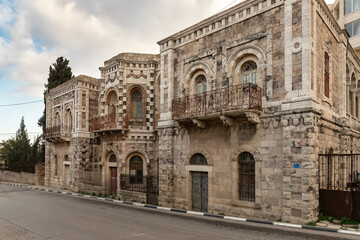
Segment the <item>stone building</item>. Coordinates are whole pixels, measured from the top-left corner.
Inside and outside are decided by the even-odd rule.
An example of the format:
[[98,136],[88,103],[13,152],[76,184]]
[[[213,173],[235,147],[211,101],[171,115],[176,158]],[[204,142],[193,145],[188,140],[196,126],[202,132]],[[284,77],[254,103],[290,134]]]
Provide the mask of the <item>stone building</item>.
[[347,29],[350,36],[349,40],[352,47],[357,51],[358,55],[360,51],[360,0],[336,0],[333,4],[329,5],[329,7],[333,14],[335,18],[338,22],[340,27]]
[[[47,96],[47,123],[50,128],[46,135],[46,184],[69,187],[73,189],[100,192],[131,200],[157,203],[162,206],[236,216],[305,223],[316,219],[318,214],[320,170],[319,155],[327,153],[359,153],[359,85],[360,61],[353,47],[348,43],[349,35],[338,23],[323,0],[247,0],[164,39],[159,41],[160,55],[124,53],[106,61],[99,80],[83,76],[73,79],[53,90]],[[71,136],[66,135],[70,118],[72,123]]]

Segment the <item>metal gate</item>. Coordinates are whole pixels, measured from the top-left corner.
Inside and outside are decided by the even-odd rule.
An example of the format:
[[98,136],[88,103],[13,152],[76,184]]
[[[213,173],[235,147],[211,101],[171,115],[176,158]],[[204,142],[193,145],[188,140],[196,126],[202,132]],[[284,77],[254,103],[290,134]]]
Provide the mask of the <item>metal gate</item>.
[[336,217],[348,217],[356,220],[360,220],[360,154],[319,154],[319,201],[322,212],[325,215]]
[[208,210],[208,173],[200,172],[192,172],[192,209],[195,211],[207,212]]
[[153,176],[148,176],[146,180],[147,182],[146,186],[147,202],[149,204],[155,205],[158,204],[158,191],[159,193],[158,184],[158,178]]

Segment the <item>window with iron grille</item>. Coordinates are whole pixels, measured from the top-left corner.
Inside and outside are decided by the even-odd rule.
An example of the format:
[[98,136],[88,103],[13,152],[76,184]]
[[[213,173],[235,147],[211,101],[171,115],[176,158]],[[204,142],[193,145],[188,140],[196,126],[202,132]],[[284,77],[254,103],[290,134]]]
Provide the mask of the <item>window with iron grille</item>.
[[207,81],[205,76],[204,75],[200,75],[198,76],[197,76],[195,80],[196,86],[196,93],[198,94],[203,93],[207,91]]
[[206,159],[205,156],[199,153],[197,153],[193,155],[190,160],[190,164],[193,165],[206,165],[208,164]]
[[143,182],[143,161],[141,157],[139,156],[133,156],[130,160],[130,178],[129,183],[132,184],[142,184]]
[[239,155],[238,159],[239,169],[239,200],[243,201],[254,202],[255,202],[255,162],[254,158],[252,154],[248,152],[244,152]]
[[109,162],[115,162],[116,164],[117,160],[115,154],[111,154],[111,156],[109,158]]
[[241,70],[242,72],[242,76],[243,84],[252,83],[252,84],[256,84],[257,82],[257,66],[255,62],[250,60],[251,61],[246,61],[242,66]]
[[329,57],[328,53],[325,52],[324,59],[324,94],[328,99],[330,96],[330,91],[329,74]]
[[132,118],[138,118],[136,119],[142,118],[142,93],[137,89],[136,89],[132,91],[131,98],[131,114]]

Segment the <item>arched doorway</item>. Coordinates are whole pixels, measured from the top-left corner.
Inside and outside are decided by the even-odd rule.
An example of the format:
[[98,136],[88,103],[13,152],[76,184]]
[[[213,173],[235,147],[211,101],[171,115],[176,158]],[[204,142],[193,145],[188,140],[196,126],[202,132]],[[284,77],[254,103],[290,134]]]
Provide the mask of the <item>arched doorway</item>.
[[[203,212],[207,212],[208,210],[208,173],[206,172],[195,172],[195,171],[191,173],[192,179],[192,191],[191,189],[192,197],[192,210],[197,211]],[[200,154],[201,153],[196,153],[191,157],[190,161],[190,165],[199,165],[201,166],[208,165],[207,161],[204,155]]]
[[118,178],[117,180],[118,172],[118,168],[116,167],[111,166],[111,163],[116,163],[117,161],[116,155],[113,153],[109,156],[110,174],[110,195],[115,196],[116,196],[117,190],[117,186]]

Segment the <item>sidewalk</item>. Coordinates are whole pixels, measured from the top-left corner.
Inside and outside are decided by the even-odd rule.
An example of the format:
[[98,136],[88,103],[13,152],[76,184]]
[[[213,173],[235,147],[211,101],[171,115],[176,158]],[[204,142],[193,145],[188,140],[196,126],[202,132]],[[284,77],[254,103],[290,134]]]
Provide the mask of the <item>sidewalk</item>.
[[327,232],[339,233],[360,236],[360,230],[354,225],[349,225],[343,226],[338,222],[333,221],[333,223],[326,221],[317,222],[315,226],[309,225],[303,225],[293,224],[282,222],[274,222],[263,220],[248,219],[221,215],[216,215],[202,212],[188,211],[180,209],[169,208],[158,206],[133,202],[123,201],[118,200],[114,199],[81,194],[58,188],[24,184],[20,184],[0,181],[0,184],[2,184],[34,190],[47,192],[57,194],[64,194],[69,196],[86,198],[94,200],[112,202],[120,204],[132,205],[138,207],[142,207],[154,209],[162,211],[168,211],[181,213],[200,216],[209,217],[220,219],[230,220],[244,222],[256,223],[260,224],[273,225],[283,227],[299,229],[303,229]]

